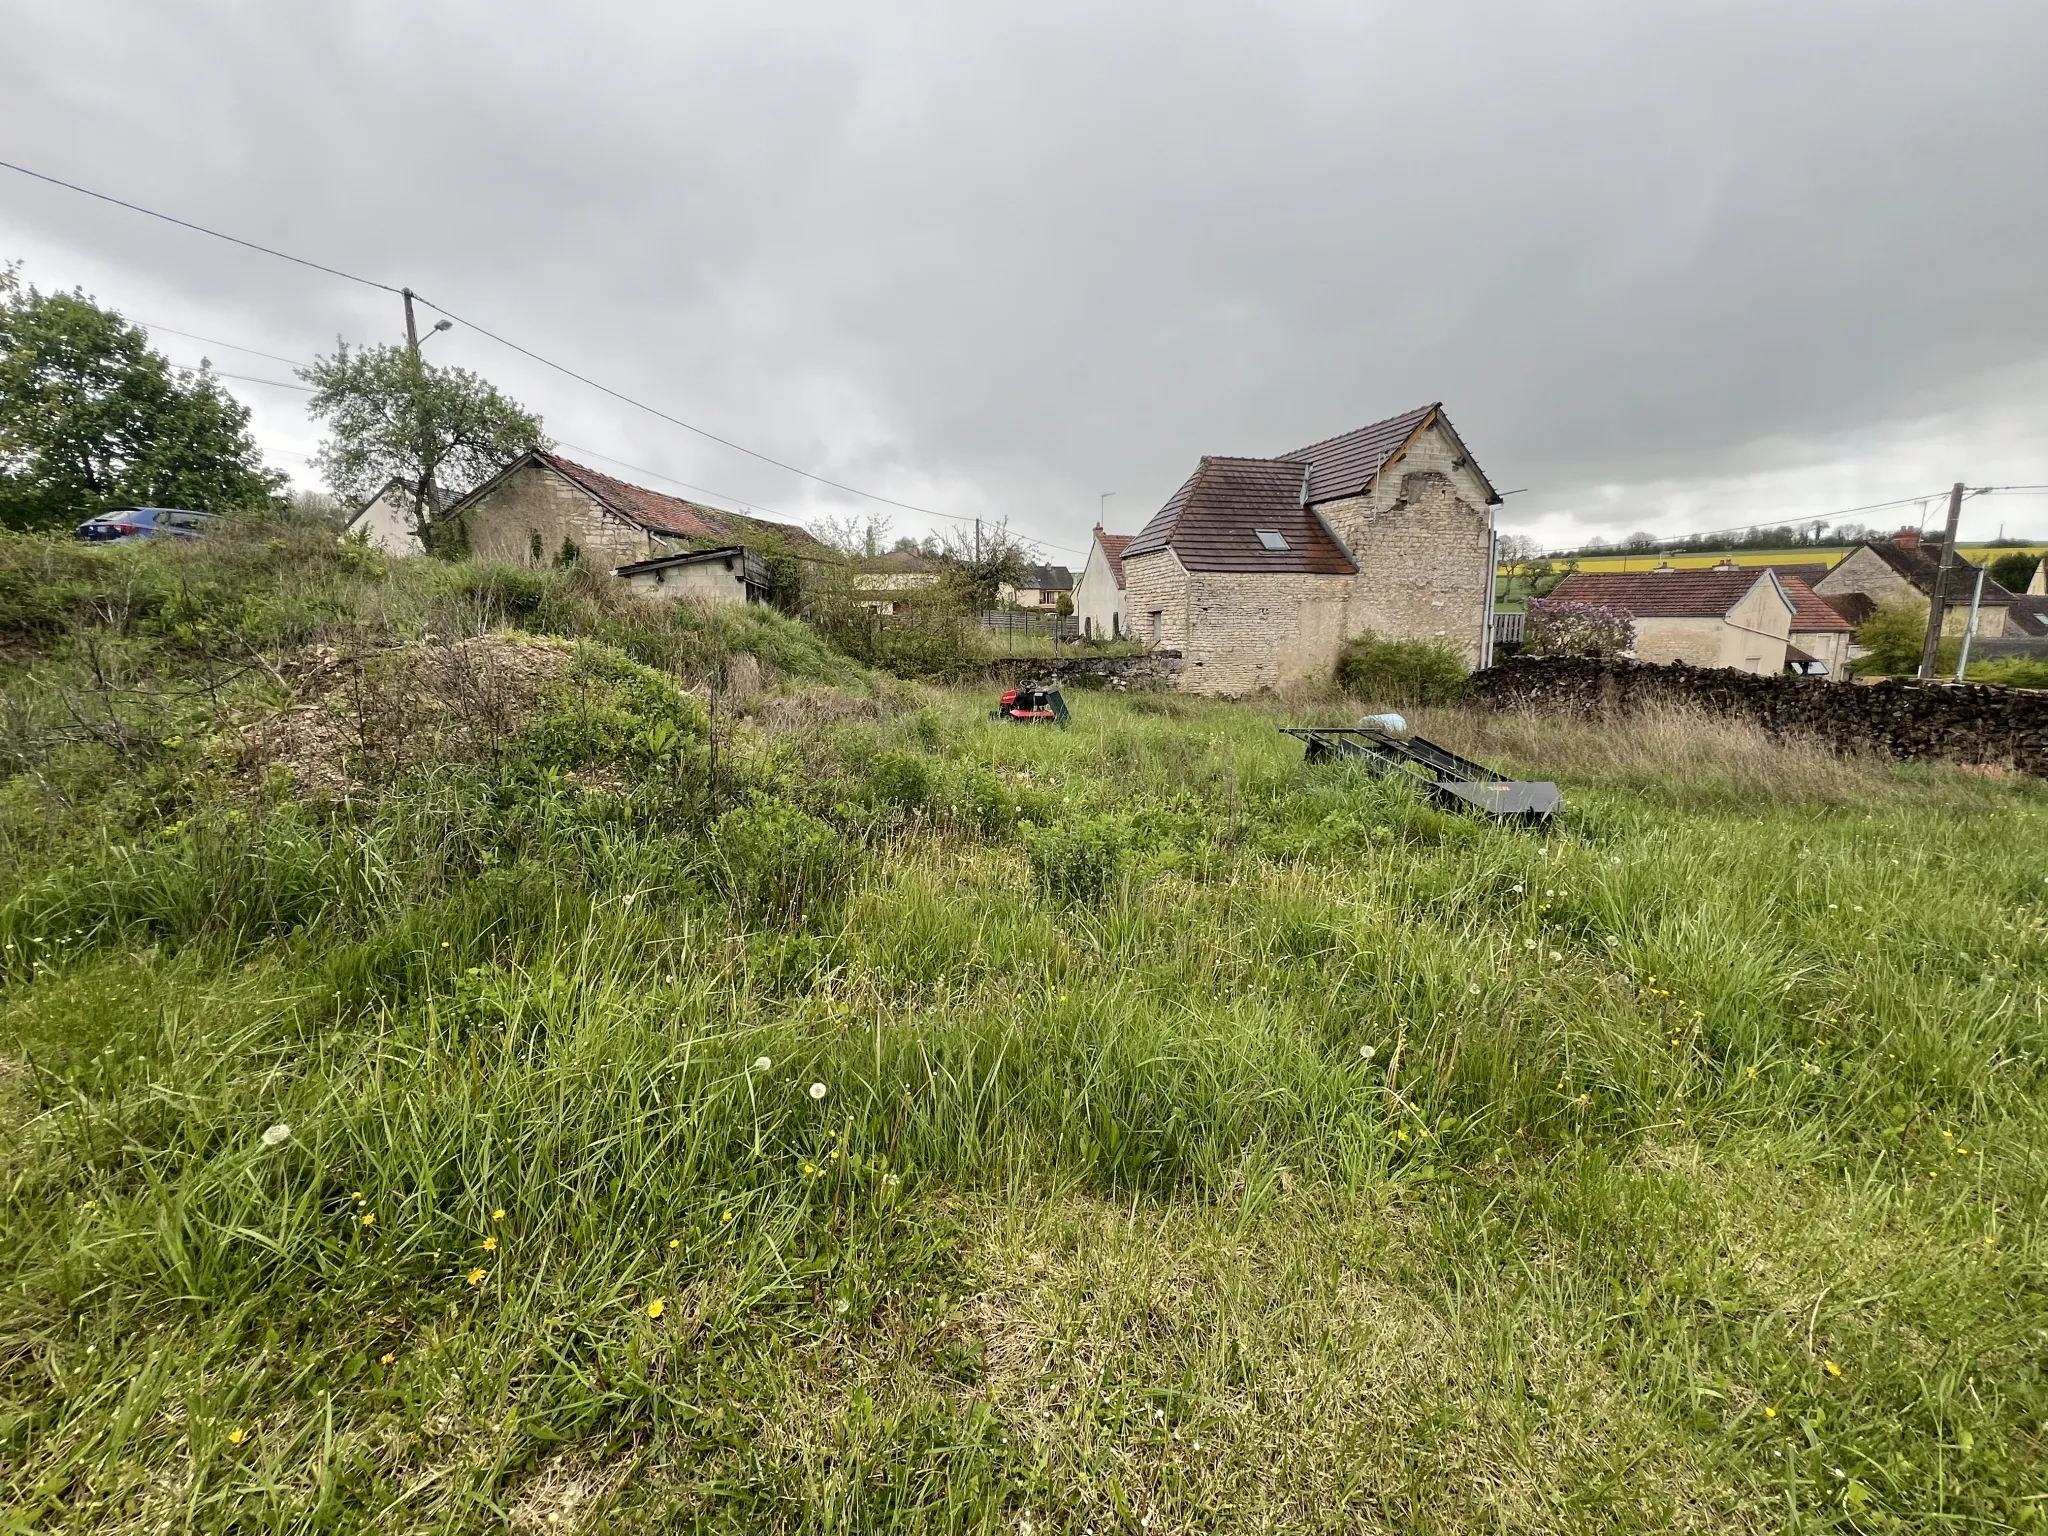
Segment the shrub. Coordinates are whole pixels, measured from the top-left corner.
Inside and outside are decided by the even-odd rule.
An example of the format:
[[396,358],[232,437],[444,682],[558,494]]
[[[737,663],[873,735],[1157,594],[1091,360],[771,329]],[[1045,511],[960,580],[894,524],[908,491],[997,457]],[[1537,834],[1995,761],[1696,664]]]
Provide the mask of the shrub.
[[1028,834],[1027,851],[1036,884],[1047,897],[1063,903],[1082,905],[1097,904],[1109,890],[1122,866],[1125,852],[1125,829],[1112,818],[1100,817],[1094,819],[1061,821]]
[[1970,680],[2028,689],[2048,689],[2048,660],[2023,657],[2006,657],[1971,663],[1967,675]]
[[906,812],[916,812],[925,808],[933,796],[932,761],[920,754],[904,751],[885,751],[877,755],[868,766],[866,776],[876,799],[881,803]]
[[[1860,676],[1910,675],[1917,671],[1923,648],[1928,619],[1928,603],[1918,597],[1883,601],[1855,632],[1855,642],[1868,653],[1855,662],[1855,670]],[[1952,675],[1959,653],[1960,637],[1944,636],[1938,650],[1936,670],[1939,675]]]
[[1371,701],[1410,706],[1449,703],[1457,699],[1470,672],[1465,659],[1454,647],[1439,641],[1385,640],[1367,632],[1346,643],[1337,662],[1337,682],[1348,692]]
[[744,921],[793,928],[829,921],[839,911],[850,891],[858,864],[858,851],[834,828],[787,803],[763,801],[726,812],[712,827],[713,879],[735,915]]
[[1991,562],[1988,573],[1991,579],[2013,592],[2024,592],[2032,581],[2040,562],[2041,556],[2024,553],[2010,553],[1999,557]]
[[1633,616],[1621,609],[1566,600],[1536,599],[1528,604],[1523,653],[1533,655],[1558,656],[1597,656],[1618,654],[1632,649],[1636,640]]

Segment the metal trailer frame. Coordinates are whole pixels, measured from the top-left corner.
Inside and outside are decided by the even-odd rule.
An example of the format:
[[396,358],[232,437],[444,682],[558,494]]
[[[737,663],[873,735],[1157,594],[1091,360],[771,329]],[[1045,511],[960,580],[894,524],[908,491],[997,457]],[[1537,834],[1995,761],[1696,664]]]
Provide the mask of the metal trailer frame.
[[1533,822],[1545,821],[1563,806],[1563,798],[1554,781],[1513,781],[1494,770],[1418,736],[1398,737],[1376,730],[1353,727],[1281,727],[1282,732],[1305,741],[1305,762],[1312,764],[1330,761],[1355,761],[1377,776],[1403,775],[1418,780],[1436,801],[1454,809],[1475,809],[1492,818]]

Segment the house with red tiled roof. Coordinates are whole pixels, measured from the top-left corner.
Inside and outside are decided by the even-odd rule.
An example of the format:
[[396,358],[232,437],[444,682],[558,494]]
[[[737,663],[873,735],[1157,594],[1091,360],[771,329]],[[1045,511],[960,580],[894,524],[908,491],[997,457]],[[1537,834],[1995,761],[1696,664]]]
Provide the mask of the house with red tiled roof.
[[1855,627],[1813,589],[1807,580],[1784,574],[1786,567],[1776,567],[1779,583],[1794,608],[1788,636],[1788,670],[1840,681],[1849,680],[1849,649]]
[[836,561],[840,557],[801,528],[743,515],[646,489],[542,449],[525,452],[442,514],[458,520],[468,551],[479,558],[528,567],[581,563],[616,573],[638,590],[657,597],[697,596],[713,600],[762,601],[775,584],[771,569],[777,559]]
[[1090,552],[1074,591],[1074,614],[1084,639],[1116,641],[1127,637],[1129,630],[1129,614],[1122,556],[1134,536],[1109,534],[1098,524],[1094,529]]
[[1369,631],[1384,638],[1439,640],[1479,665],[1487,656],[1495,566],[1492,509],[1501,500],[1437,402],[1273,458],[1205,456],[1194,473],[1121,552],[1129,629],[1156,648],[1181,652],[1180,687],[1227,696],[1330,679],[1344,642]]
[[1548,601],[1582,603],[1629,613],[1635,623],[1634,657],[1645,661],[1731,668],[1759,674],[1776,674],[1786,670],[1797,603],[1771,568],[1676,569],[1666,564],[1647,572],[1571,572],[1549,595]]

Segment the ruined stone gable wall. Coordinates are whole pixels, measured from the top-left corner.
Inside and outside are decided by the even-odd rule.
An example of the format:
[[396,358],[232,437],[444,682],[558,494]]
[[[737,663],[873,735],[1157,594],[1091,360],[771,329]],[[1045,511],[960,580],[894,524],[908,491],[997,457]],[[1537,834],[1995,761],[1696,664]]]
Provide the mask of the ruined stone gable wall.
[[[470,552],[478,558],[525,566],[554,564],[566,542],[573,542],[586,564],[603,570],[683,549],[683,541],[658,538],[605,510],[595,499],[560,475],[530,466],[513,474],[463,511],[463,525]],[[539,556],[534,555],[534,536],[539,535]]]
[[1294,574],[1282,575],[1196,572],[1186,578],[1191,617],[1178,681],[1187,691],[1234,697],[1306,683],[1327,683],[1333,675],[1340,648],[1350,632],[1347,615],[1355,583],[1350,577]]
[[[1125,560],[1127,615],[1133,637],[1158,648],[1184,651],[1188,634],[1188,574],[1170,549]],[[1156,630],[1153,616],[1158,615]]]
[[1478,660],[1489,583],[1492,579],[1490,520],[1484,483],[1448,433],[1433,423],[1367,495],[1323,504],[1317,508],[1360,565],[1345,619],[1347,637],[1369,630],[1385,638],[1441,640],[1458,648],[1472,663]]

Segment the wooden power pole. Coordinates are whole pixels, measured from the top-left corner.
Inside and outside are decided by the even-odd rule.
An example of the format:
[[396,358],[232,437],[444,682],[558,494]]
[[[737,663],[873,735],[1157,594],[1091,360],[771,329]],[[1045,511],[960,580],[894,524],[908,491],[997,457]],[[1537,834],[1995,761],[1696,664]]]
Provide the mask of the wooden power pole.
[[1952,486],[1943,547],[1934,588],[1930,596],[1928,625],[1917,675],[1921,679],[1930,679],[1935,671],[1944,617],[1945,599],[1949,574],[1956,560],[1956,543],[1960,509],[1965,486],[1958,481]]

